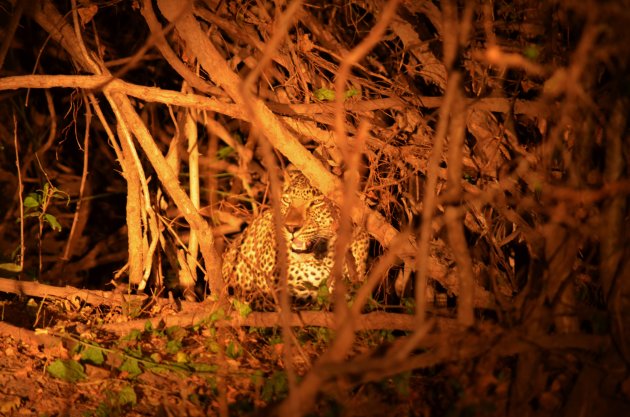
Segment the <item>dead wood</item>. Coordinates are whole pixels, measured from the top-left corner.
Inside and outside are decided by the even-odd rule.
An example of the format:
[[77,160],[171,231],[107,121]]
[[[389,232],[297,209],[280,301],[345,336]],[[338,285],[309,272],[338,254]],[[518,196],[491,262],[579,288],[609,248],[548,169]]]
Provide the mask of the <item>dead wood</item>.
[[[118,323],[110,323],[102,326],[103,330],[110,331],[120,335],[126,334],[131,330],[142,330],[147,322],[151,322],[154,327],[167,326],[190,326],[202,324],[210,324],[217,327],[253,327],[258,328],[279,327],[281,323],[280,314],[276,312],[254,312],[244,317],[240,317],[233,313],[226,317],[213,322],[209,322],[211,312],[216,308],[209,305],[196,306],[187,305],[180,313]],[[418,327],[412,316],[405,314],[374,312],[360,315],[356,319],[355,331],[371,330],[414,330]],[[323,311],[301,311],[289,314],[289,327],[300,328],[314,326],[332,329],[338,329],[340,326],[334,313]],[[437,328],[444,330],[457,328],[456,322],[451,319],[437,319]]]
[[[176,414],[169,404],[182,405],[181,414],[226,416],[252,410],[263,415],[274,404],[281,414],[340,415],[437,415],[458,414],[532,416],[622,414],[630,399],[629,282],[628,198],[630,194],[627,108],[629,17],[626,2],[597,2],[309,1],[65,2],[11,0],[0,11],[0,190],[6,198],[0,200],[0,271],[12,271],[17,279],[0,278],[0,311],[11,324],[0,323],[0,379],[0,414],[71,390],[70,405],[92,398],[90,413],[109,405],[113,414],[144,412],[139,406],[120,406],[108,395],[124,385],[142,402],[163,405],[163,415]],[[366,226],[376,240],[370,248],[372,267],[346,308],[342,284],[331,297],[339,307],[334,312],[293,310],[284,291],[276,312],[250,312],[236,300],[226,304],[219,274],[220,250],[265,209],[278,213],[281,170],[290,162],[341,207],[336,278],[352,222]],[[103,352],[109,361],[85,384],[60,385],[44,371],[58,359],[86,366],[81,348],[89,345]],[[44,322],[51,338],[14,327]],[[170,298],[128,294],[127,283],[156,292]],[[45,188],[69,196],[63,202],[44,198]],[[81,285],[105,289],[114,276],[118,290],[80,290]],[[138,368],[118,365],[121,357],[143,364]],[[203,304],[176,299],[209,296]],[[189,371],[189,380],[174,376],[173,369]],[[155,379],[148,368],[170,369]],[[79,341],[71,347],[58,344],[61,339]]]
[[[116,307],[131,303],[137,304],[145,302],[150,298],[145,295],[125,294],[118,291],[110,291],[81,289],[70,286],[61,287],[48,285],[32,281],[23,281],[7,278],[0,278],[0,292],[15,294],[21,296],[36,297],[44,299],[50,298],[84,302],[95,306],[104,305],[111,307]],[[156,302],[164,305],[168,304],[168,300],[162,299],[156,299]]]
[[[212,303],[197,303],[180,300],[175,306],[168,299],[156,298],[152,299],[144,295],[126,294],[115,291],[87,290],[69,286],[59,287],[33,282],[22,281],[6,278],[0,278],[0,292],[44,299],[58,299],[83,302],[94,306],[105,305],[113,308],[130,304],[145,304],[149,302],[161,308],[169,307],[181,310],[176,314],[166,315],[120,323],[105,324],[102,329],[122,334],[134,329],[142,329],[146,321],[151,321],[156,327],[161,323],[167,326],[191,326],[208,322],[209,316],[215,312],[218,306]],[[357,330],[393,329],[402,330],[413,330],[417,327],[413,317],[406,314],[375,312],[357,316]],[[254,312],[245,317],[231,316],[212,324],[216,326],[280,327],[279,313]],[[293,327],[319,326],[334,329],[340,326],[333,313],[322,311],[301,311],[290,315],[289,325]],[[449,319],[438,319],[438,327],[445,330],[455,327],[454,321]]]
[[43,346],[47,354],[58,354],[63,350],[62,343],[62,338],[47,334],[26,329],[22,327],[15,326],[5,322],[0,322],[0,336],[7,338],[11,338],[23,341],[25,344],[33,346]]

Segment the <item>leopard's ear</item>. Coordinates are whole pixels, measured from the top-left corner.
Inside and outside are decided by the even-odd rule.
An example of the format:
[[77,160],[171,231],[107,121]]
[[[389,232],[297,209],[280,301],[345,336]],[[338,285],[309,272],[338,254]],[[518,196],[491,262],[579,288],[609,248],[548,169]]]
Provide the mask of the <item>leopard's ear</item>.
[[285,172],[284,179],[285,187],[289,185],[298,186],[310,186],[310,182],[304,175],[301,171],[291,164],[287,168]]
[[286,169],[285,171],[284,178],[285,182],[292,182],[297,178],[299,177],[303,177],[303,175],[299,169],[292,164],[289,164]]

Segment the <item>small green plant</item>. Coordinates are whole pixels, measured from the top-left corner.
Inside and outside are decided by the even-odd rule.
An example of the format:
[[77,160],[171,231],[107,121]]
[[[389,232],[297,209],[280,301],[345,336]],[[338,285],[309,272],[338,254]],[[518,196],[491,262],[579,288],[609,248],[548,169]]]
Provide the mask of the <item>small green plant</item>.
[[415,307],[416,307],[415,303],[415,299],[410,297],[406,297],[402,299],[402,305],[405,311],[405,313],[409,314],[413,314],[415,311]]
[[317,301],[318,305],[323,306],[328,306],[330,303],[330,295],[331,297],[330,291],[326,282],[323,282],[318,289],[317,296]]
[[19,246],[10,257],[15,261],[12,262],[0,263],[0,269],[4,273],[17,274],[21,272],[22,268],[20,264],[19,250]]
[[70,199],[68,194],[45,182],[43,189],[28,194],[23,203],[25,209],[24,218],[37,217],[40,225],[40,238],[45,224],[47,224],[55,231],[61,231],[62,227],[57,218],[48,212],[49,207],[54,200],[66,200],[69,205]]
[[[335,101],[335,91],[330,89],[324,88],[319,88],[313,92],[314,97],[318,100],[323,101]],[[350,98],[359,95],[360,93],[357,89],[353,88],[349,88],[351,89],[344,91],[344,99]]]
[[[119,392],[114,392],[107,390],[105,393],[106,399],[98,405],[97,409],[94,411],[94,415],[100,417],[123,416],[127,414],[128,410],[137,404],[137,397],[134,390],[131,386],[125,386]],[[92,415],[91,413],[86,415]]]
[[261,396],[263,400],[267,402],[279,400],[285,398],[288,391],[288,381],[287,376],[285,372],[277,371],[265,380],[262,390]]
[[205,324],[212,324],[216,323],[216,322],[224,319],[226,315],[224,310],[222,309],[224,308],[218,308],[217,310],[212,312],[209,316],[207,320],[204,321]]
[[232,359],[237,359],[242,356],[243,352],[243,349],[241,345],[236,342],[232,341],[230,341],[227,346],[225,352],[228,357]]
[[139,360],[132,357],[128,356],[124,361],[118,368],[123,374],[123,375],[129,379],[133,379],[139,375],[142,374],[142,370],[139,365]]
[[330,343],[334,336],[334,331],[328,328],[322,327],[313,327],[312,329],[314,333],[315,339],[315,344],[318,345],[320,344],[327,345]]
[[39,275],[41,275],[42,267],[42,244],[41,244],[44,227],[47,223],[53,231],[61,232],[62,227],[57,218],[48,212],[51,205],[55,200],[67,200],[67,205],[71,201],[68,194],[58,189],[47,182],[41,190],[28,194],[23,203],[24,209],[24,219],[34,217],[38,219],[39,226],[38,233],[39,270]]
[[235,309],[238,313],[240,317],[245,318],[253,311],[250,305],[244,302],[242,302],[236,299],[235,298],[232,302],[232,303]]

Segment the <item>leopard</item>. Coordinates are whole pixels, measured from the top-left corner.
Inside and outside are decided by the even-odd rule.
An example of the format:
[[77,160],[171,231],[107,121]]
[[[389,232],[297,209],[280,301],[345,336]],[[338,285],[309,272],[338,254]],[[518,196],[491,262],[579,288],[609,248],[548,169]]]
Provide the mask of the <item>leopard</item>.
[[[312,185],[308,179],[297,169],[290,169],[286,172],[280,202],[281,226],[286,250],[287,268],[287,288],[294,305],[311,305],[321,299],[323,287],[329,295],[334,284],[331,275],[334,263],[335,246],[338,238],[340,214],[339,207]],[[272,208],[267,208],[251,221],[249,225],[227,248],[223,255],[222,274],[230,294],[241,301],[255,305],[272,305],[277,302],[280,285],[280,253]],[[353,225],[351,243],[343,267],[343,279],[356,286],[365,279],[369,248],[369,235],[363,226]]]

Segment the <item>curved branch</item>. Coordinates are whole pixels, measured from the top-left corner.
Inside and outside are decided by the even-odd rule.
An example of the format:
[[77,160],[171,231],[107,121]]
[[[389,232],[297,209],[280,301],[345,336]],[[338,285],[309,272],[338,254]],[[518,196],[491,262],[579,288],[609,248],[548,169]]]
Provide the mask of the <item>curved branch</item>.
[[[339,178],[328,171],[321,162],[309,152],[287,128],[283,122],[260,100],[256,98],[246,101],[240,91],[240,86],[243,81],[231,68],[204,32],[190,10],[181,11],[181,4],[162,0],[157,4],[166,18],[174,23],[177,31],[213,81],[226,90],[229,96],[239,105],[249,107],[258,123],[259,133],[264,135],[274,147],[290,160],[322,193],[338,203],[342,203],[342,184]],[[361,202],[354,207],[352,214],[353,220],[359,224],[365,224],[368,231],[387,248],[399,232],[381,215]],[[404,253],[414,253],[410,243]]]

